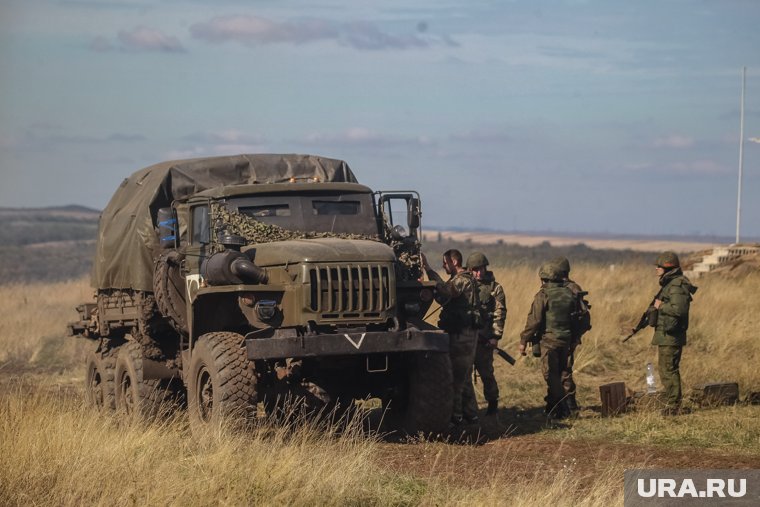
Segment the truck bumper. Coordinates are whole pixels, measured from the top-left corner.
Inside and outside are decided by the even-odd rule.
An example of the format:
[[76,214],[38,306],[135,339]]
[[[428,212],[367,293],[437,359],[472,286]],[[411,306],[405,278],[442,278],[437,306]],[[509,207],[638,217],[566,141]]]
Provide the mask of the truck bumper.
[[428,351],[439,352],[449,352],[449,335],[439,330],[409,329],[395,332],[357,332],[315,335],[302,337],[256,338],[246,336],[245,344],[248,358],[252,360],[267,359],[314,357],[323,356],[382,354],[400,352]]

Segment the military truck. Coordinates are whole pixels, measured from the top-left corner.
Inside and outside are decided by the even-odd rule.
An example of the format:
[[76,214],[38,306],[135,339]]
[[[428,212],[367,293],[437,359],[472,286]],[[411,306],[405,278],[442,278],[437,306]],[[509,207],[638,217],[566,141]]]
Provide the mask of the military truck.
[[423,321],[434,297],[434,283],[420,280],[421,205],[416,191],[375,192],[360,184],[345,161],[309,155],[256,154],[169,161],[144,168],[124,180],[101,215],[92,278],[96,301],[77,306],[80,320],[69,325],[70,334],[94,340],[93,350],[86,359],[86,394],[91,404],[102,409],[151,415],[169,400],[185,400],[192,426],[201,428],[225,419],[249,421],[265,412],[275,414],[291,402],[317,410],[347,410],[360,399],[379,398],[392,427],[411,433],[444,431],[451,415],[451,369],[448,354],[448,335]]

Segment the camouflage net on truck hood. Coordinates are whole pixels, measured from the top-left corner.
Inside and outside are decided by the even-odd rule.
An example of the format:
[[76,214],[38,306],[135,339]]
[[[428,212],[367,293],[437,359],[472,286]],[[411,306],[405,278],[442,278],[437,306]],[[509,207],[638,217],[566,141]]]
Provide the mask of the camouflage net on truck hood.
[[136,172],[122,182],[101,215],[96,253],[93,265],[91,283],[94,288],[127,288],[152,291],[153,263],[159,252],[158,238],[155,229],[157,210],[169,206],[175,201],[182,201],[204,190],[226,186],[286,182],[296,179],[314,178],[322,182],[339,182],[358,183],[345,161],[308,155],[255,154],[205,158],[165,162],[148,167]]
[[392,247],[397,258],[397,275],[399,279],[407,281],[420,279],[421,275],[421,260],[419,254],[419,244],[408,244],[402,241],[397,241],[387,238],[384,242],[376,235],[304,231],[293,231],[271,224],[267,224],[237,211],[231,211],[222,205],[212,204],[211,209],[211,218],[217,230],[223,230],[227,233],[243,237],[249,244],[258,243],[265,243],[298,239],[333,238],[356,240],[370,240],[388,244]]
[[231,211],[220,205],[212,205],[212,221],[218,231],[224,229],[227,233],[242,236],[249,243],[264,243],[297,239],[331,238],[380,241],[377,235],[304,231],[291,231],[275,225],[264,223],[237,211]]

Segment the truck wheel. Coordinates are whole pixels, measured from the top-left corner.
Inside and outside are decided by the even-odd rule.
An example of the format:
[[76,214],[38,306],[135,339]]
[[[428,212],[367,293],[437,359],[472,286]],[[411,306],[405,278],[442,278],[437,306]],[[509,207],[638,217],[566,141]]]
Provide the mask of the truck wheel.
[[190,421],[193,428],[199,429],[218,424],[227,419],[236,427],[244,426],[254,420],[257,400],[256,379],[253,362],[247,358],[245,349],[242,345],[243,337],[237,333],[225,332],[213,332],[201,336],[193,349],[189,367],[187,396]]
[[130,415],[136,415],[146,417],[152,417],[171,410],[175,392],[171,387],[171,379],[144,379],[143,354],[142,346],[136,342],[128,342],[119,347],[115,365],[115,403],[116,409]]
[[421,433],[426,436],[434,436],[442,434],[447,430],[452,414],[452,377],[450,357],[448,353],[431,352],[416,352],[408,363],[408,381],[405,399],[392,401],[397,402],[401,401],[400,406],[395,408],[391,405],[391,421],[402,431],[410,435],[416,435]]
[[161,255],[156,262],[154,272],[153,285],[156,303],[160,312],[169,318],[170,324],[180,333],[186,336],[188,332],[186,303],[184,293],[185,289],[184,282],[180,270],[180,263],[181,259],[176,252]]
[[88,404],[99,410],[107,411],[111,411],[115,409],[115,366],[116,360],[115,353],[111,350],[103,353],[99,352],[92,352],[87,355],[86,365],[85,393]]

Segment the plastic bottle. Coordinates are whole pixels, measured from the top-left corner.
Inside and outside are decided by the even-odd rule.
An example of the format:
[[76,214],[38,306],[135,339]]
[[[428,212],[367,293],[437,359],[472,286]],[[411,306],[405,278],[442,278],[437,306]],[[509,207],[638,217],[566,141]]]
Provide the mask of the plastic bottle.
[[653,365],[650,361],[646,366],[647,372],[646,378],[647,384],[647,393],[655,393],[657,390],[656,383],[654,375],[654,370]]

